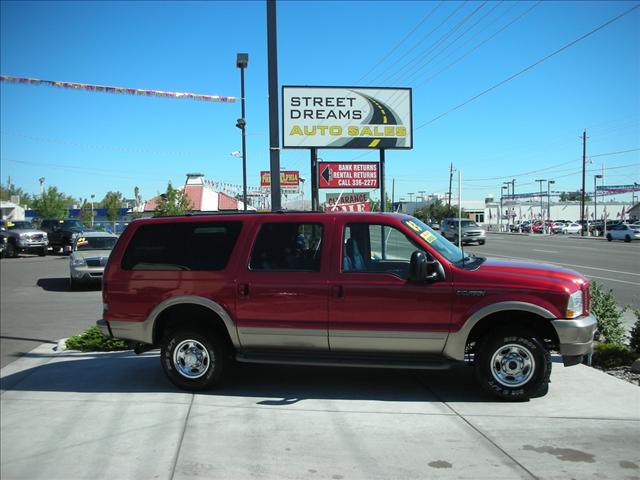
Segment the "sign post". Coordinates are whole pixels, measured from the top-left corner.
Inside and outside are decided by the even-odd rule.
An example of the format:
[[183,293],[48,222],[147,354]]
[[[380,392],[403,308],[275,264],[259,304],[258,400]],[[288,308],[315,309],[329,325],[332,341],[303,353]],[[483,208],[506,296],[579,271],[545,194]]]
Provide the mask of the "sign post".
[[310,148],[311,166],[311,195],[312,211],[318,211],[319,207],[318,175],[318,171],[317,148]]

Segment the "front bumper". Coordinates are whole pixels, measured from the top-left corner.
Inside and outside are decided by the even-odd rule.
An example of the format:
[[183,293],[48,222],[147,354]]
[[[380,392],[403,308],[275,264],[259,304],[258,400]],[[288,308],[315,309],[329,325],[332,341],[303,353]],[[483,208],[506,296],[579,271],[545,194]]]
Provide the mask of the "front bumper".
[[589,354],[593,352],[593,339],[597,326],[597,318],[592,314],[573,319],[564,319],[554,320],[551,322],[557,333],[559,340],[559,348],[560,354],[564,357],[575,357]]
[[72,266],[70,270],[70,274],[73,279],[79,282],[88,283],[97,282],[101,282],[103,275],[104,271],[104,267],[76,267]]

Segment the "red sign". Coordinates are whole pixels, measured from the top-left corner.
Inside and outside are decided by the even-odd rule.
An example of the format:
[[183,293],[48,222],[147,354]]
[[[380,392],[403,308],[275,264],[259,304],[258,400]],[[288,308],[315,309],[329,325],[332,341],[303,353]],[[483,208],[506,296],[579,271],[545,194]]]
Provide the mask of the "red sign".
[[320,162],[318,167],[319,171],[319,188],[378,188],[378,162],[351,162],[347,163],[327,162]]
[[[280,171],[280,183],[281,187],[299,187],[299,171]],[[271,177],[269,171],[260,171],[261,187],[271,187]]]

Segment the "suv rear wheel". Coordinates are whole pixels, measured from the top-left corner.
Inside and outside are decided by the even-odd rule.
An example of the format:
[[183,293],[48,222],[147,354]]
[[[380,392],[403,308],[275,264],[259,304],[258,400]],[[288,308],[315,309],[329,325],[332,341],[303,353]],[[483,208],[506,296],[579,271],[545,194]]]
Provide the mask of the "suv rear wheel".
[[196,391],[209,388],[220,380],[227,361],[224,343],[213,334],[196,331],[183,331],[168,332],[161,343],[161,362],[165,373],[173,384],[185,390]]
[[493,395],[506,400],[517,401],[527,400],[532,397],[546,393],[551,372],[551,360],[550,355],[539,338],[530,331],[523,329],[510,329],[488,334],[479,344],[476,349],[475,362],[476,376],[482,388]]

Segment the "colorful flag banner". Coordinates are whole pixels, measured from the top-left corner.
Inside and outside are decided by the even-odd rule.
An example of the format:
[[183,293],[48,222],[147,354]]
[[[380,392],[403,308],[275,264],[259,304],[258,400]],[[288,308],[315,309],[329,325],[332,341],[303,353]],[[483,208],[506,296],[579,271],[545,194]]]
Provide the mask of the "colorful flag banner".
[[608,195],[625,193],[634,192],[640,191],[640,184],[636,183],[630,185],[617,185],[601,186],[597,186],[596,189],[597,194],[602,195]]
[[236,102],[237,98],[235,97],[218,96],[183,92],[172,92],[156,90],[126,88],[69,82],[65,82],[45,80],[31,78],[7,76],[0,76],[0,81],[13,83],[35,85],[45,85],[60,88],[65,88],[97,92],[125,94],[143,96],[149,96],[213,102],[232,103]]

